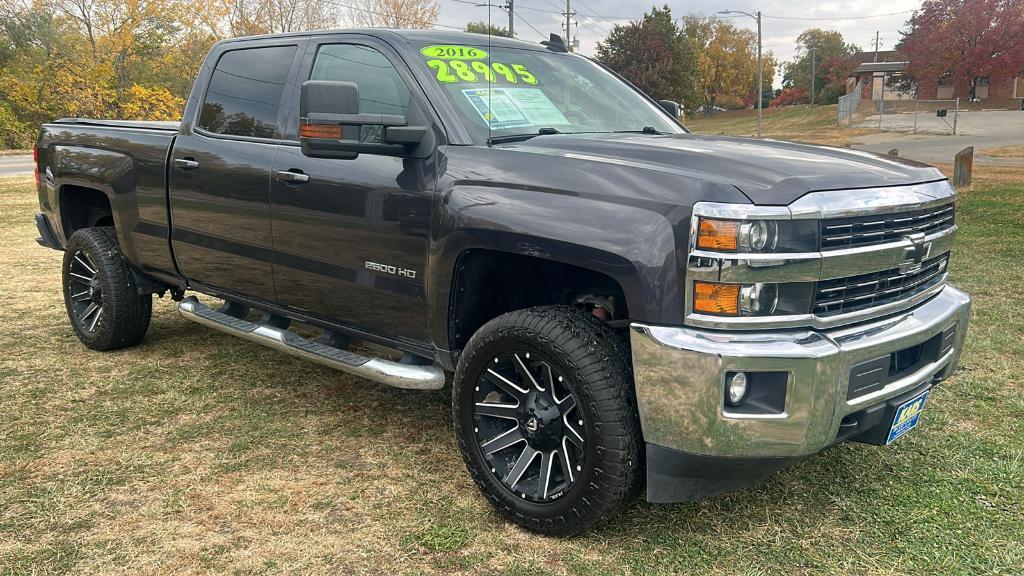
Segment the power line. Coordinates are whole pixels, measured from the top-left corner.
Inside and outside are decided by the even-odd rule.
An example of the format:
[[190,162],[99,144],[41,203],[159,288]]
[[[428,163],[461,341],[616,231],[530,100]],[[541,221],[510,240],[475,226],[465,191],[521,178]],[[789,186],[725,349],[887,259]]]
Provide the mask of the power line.
[[762,14],[762,18],[767,18],[779,20],[817,21],[832,21],[855,20],[875,18],[913,13],[915,10],[909,10],[905,11],[895,12],[890,13],[858,16],[821,18],[795,17],[781,16],[774,16]]

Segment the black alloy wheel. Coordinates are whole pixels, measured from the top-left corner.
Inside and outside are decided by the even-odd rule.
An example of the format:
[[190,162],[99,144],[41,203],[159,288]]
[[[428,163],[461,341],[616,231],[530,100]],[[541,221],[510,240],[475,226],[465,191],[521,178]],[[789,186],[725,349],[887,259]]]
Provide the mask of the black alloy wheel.
[[127,260],[121,252],[114,229],[109,227],[90,227],[74,231],[65,248],[62,275],[65,306],[69,320],[78,339],[89,348],[96,350],[110,350],[135,345],[143,338],[149,327],[152,308],[152,294],[139,294],[138,282]]
[[453,418],[460,449],[468,468],[479,488],[503,516],[524,527],[545,534],[566,536],[581,533],[619,513],[639,493],[643,467],[642,441],[635,403],[628,348],[623,338],[590,313],[566,306],[547,306],[509,312],[488,322],[473,335],[460,356],[453,387]]
[[531,502],[543,502],[557,499],[571,489],[581,471],[586,447],[584,421],[576,399],[563,376],[537,355],[522,350],[497,355],[477,380],[473,413],[478,446],[491,468],[508,490]]

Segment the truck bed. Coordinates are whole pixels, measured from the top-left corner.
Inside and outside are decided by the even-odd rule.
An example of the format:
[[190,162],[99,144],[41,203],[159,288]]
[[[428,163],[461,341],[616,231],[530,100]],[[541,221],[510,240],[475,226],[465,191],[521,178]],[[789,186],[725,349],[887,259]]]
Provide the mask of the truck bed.
[[75,200],[83,195],[82,189],[98,190],[107,196],[113,212],[112,217],[122,250],[136,268],[159,278],[169,280],[177,277],[169,243],[169,213],[167,199],[167,160],[177,134],[179,122],[156,122],[75,118],[63,118],[43,125],[39,145],[40,163],[44,177],[40,200],[61,243],[66,244],[69,235],[64,220],[82,218],[83,204]]
[[88,126],[125,128],[135,128],[166,131],[175,133],[179,131],[180,121],[148,121],[114,120],[85,118],[69,117],[56,120],[52,124],[68,124]]

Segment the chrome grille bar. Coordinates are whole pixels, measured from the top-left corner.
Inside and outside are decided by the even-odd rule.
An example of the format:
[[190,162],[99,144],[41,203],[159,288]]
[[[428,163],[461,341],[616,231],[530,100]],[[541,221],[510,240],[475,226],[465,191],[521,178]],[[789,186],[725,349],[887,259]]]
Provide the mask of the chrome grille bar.
[[923,262],[920,268],[914,271],[902,272],[897,268],[873,273],[817,282],[813,313],[820,315],[843,313],[884,304],[916,293],[929,287],[940,280],[946,269],[948,255],[944,254]]
[[821,234],[820,249],[823,251],[885,243],[896,240],[907,234],[920,232],[928,234],[950,227],[954,224],[955,209],[951,202],[937,207],[909,212],[895,213],[887,215],[874,215],[837,219],[821,220]]

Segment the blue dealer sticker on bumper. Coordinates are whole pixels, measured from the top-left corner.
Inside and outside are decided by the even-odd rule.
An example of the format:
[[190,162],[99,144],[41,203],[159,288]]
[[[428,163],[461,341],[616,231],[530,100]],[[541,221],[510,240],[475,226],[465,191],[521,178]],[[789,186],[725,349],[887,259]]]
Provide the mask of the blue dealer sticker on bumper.
[[930,389],[912,399],[902,404],[896,411],[886,443],[889,444],[898,438],[902,436],[917,426],[924,408]]

